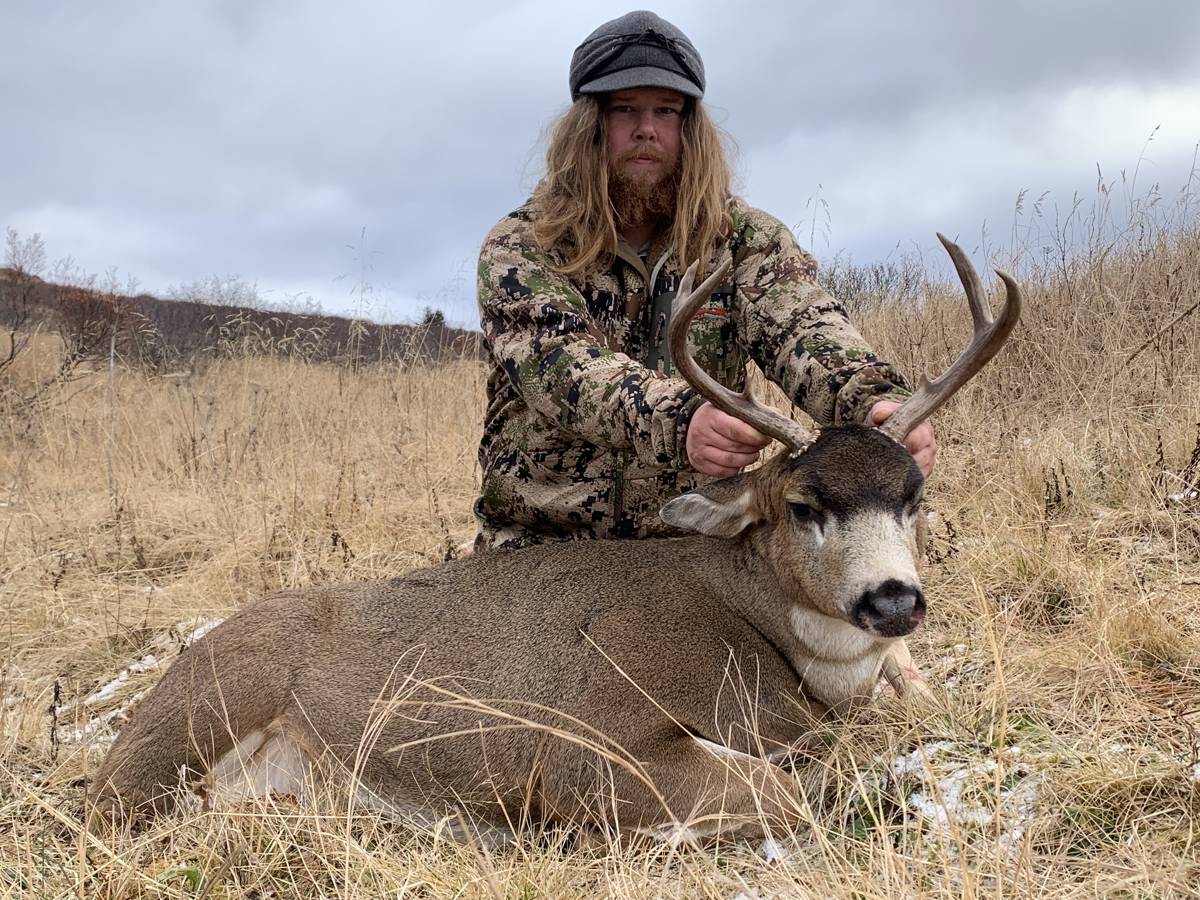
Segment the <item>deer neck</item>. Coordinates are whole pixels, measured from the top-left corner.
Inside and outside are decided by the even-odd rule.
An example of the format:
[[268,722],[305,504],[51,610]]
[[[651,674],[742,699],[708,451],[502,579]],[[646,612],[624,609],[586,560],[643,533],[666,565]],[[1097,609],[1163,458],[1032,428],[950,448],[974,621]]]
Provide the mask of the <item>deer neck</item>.
[[725,571],[737,584],[727,594],[736,611],[772,644],[789,662],[800,681],[805,694],[830,706],[836,706],[871,695],[879,678],[884,655],[895,641],[870,635],[845,620],[820,613],[806,596],[790,594],[783,589],[766,556],[757,550],[753,537],[737,543],[736,564]]

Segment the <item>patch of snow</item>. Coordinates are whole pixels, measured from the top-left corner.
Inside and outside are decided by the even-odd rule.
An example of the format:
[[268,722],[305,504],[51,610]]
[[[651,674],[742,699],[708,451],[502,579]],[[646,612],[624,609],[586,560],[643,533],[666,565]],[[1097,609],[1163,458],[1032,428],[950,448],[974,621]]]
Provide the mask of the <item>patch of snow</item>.
[[114,696],[133,674],[138,674],[157,669],[159,665],[157,658],[152,654],[148,654],[139,660],[132,663],[125,669],[120,672],[117,677],[86,697],[83,702],[85,706],[91,706],[104,701]]
[[793,858],[793,852],[777,841],[769,837],[764,839],[760,847],[760,851],[763,857],[768,864],[777,864],[790,862]]
[[128,680],[128,670],[123,670],[117,677],[94,692],[84,699],[84,705],[93,705],[103,701],[114,695]]
[[184,635],[189,644],[198,640],[214,628],[221,624],[225,619],[213,617],[194,620],[190,623],[180,623],[176,627],[180,634]]
[[225,620],[221,618],[211,617],[198,617],[184,620],[163,631],[152,641],[151,646],[154,650],[159,651],[164,660],[169,661],[183,648],[189,647],[206,634]]
[[1192,769],[1192,779],[1196,784],[1200,785],[1200,764],[1195,764]]
[[[114,699],[128,683],[132,676],[161,669],[177,655],[181,643],[189,646],[224,620],[219,618],[198,617],[178,623],[155,638],[151,645],[155,651],[131,662],[112,679],[84,698],[78,709],[93,707]],[[145,694],[144,690],[121,702],[116,709],[89,717],[81,728],[65,731],[63,741],[85,744],[89,749],[105,749],[115,740],[120,726],[128,717],[129,711]],[[56,715],[65,718],[71,715],[67,706],[59,706]],[[4,705],[10,705],[7,697]]]
[[898,776],[913,773],[922,773],[926,770],[929,760],[934,756],[947,750],[955,749],[957,745],[950,741],[940,741],[923,745],[910,753],[893,760],[891,767],[894,774]]
[[921,792],[913,792],[908,798],[908,807],[924,818],[935,821],[938,826],[947,827],[953,824],[988,825],[994,820],[994,815],[979,808],[971,808],[962,802],[961,796],[964,785],[968,782],[970,772],[964,769],[938,782],[940,797],[936,799],[932,798]]
[[177,647],[180,640],[186,646],[190,646],[214,628],[221,624],[225,619],[218,617],[197,617],[178,622],[157,640],[156,644],[165,647]]
[[962,759],[963,745],[952,741],[938,741],[924,745],[891,761],[890,770],[898,779],[911,785],[912,789],[907,791],[906,805],[942,844],[953,846],[962,829],[984,829],[999,825],[999,845],[1010,853],[1018,852],[1027,825],[1036,815],[1040,779],[1021,758],[1023,753],[1019,746],[1008,747],[999,755],[1006,760],[1007,771],[1019,778],[1006,787],[997,787],[996,774],[1000,764],[994,755]]
[[85,745],[89,749],[107,749],[115,741],[118,731],[114,726],[126,721],[130,709],[146,695],[147,691],[143,690],[128,699],[116,709],[88,720],[81,729],[75,729],[63,734],[63,741]]

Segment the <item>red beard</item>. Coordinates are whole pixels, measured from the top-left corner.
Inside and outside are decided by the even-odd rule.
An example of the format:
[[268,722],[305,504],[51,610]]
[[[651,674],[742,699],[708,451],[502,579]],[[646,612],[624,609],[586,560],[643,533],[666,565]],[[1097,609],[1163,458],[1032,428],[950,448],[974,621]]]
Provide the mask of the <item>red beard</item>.
[[619,227],[643,225],[652,222],[670,220],[674,215],[678,190],[678,167],[662,174],[654,172],[631,172],[627,163],[637,157],[648,156],[661,160],[661,152],[651,148],[633,148],[609,164],[608,194]]

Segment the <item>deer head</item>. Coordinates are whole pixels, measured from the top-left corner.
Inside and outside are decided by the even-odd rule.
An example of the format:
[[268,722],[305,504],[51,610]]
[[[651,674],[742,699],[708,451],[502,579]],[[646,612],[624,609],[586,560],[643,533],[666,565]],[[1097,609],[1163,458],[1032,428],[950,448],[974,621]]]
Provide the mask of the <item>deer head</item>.
[[[693,291],[696,264],[685,275],[671,328],[671,353],[682,376],[716,407],[782,442],[787,449],[753,472],[730,477],[668,502],[659,513],[664,521],[679,528],[748,542],[760,563],[769,566],[785,594],[796,599],[791,625],[803,642],[806,632],[821,631],[823,640],[840,633],[844,641],[893,639],[912,632],[924,619],[926,606],[916,567],[924,519],[920,512],[924,479],[902,442],[909,432],[935,411],[998,352],[1018,320],[1021,302],[1018,284],[1004,272],[997,272],[1006,287],[1007,299],[1000,317],[995,320],[978,277],[962,249],[939,234],[958,271],[973,315],[974,333],[970,344],[939,379],[922,378],[917,391],[879,429],[856,426],[827,427],[815,436],[800,424],[753,400],[748,390],[739,394],[719,384],[698,366],[686,350],[687,327],[698,308],[731,265],[728,260]],[[840,622],[850,628],[829,628]]]

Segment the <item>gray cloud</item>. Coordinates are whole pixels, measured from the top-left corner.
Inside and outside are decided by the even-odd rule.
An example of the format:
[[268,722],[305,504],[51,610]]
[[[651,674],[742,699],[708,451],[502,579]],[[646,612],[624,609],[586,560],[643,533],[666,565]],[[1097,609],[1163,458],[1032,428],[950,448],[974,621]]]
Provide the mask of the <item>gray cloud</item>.
[[[407,5],[227,0],[206,5],[6,4],[0,16],[4,33],[20,35],[0,60],[1,111],[10,135],[0,146],[0,224],[43,233],[52,249],[98,271],[116,265],[156,291],[214,273],[240,273],[274,295],[309,291],[331,312],[352,308],[344,275],[359,271],[354,245],[365,227],[377,315],[412,318],[423,304],[438,304],[459,322],[473,318],[472,260],[489,225],[522,200],[539,170],[538,139],[548,120],[567,105],[566,70],[572,48],[597,24],[628,9],[608,3],[581,10],[538,0],[512,4],[456,3],[419,11]],[[1020,188],[1070,193],[1094,181],[1094,164],[1132,167],[1157,114],[1166,116],[1146,169],[1183,181],[1200,131],[1200,67],[1193,49],[1200,13],[1196,4],[1088,2],[926,3],[667,3],[655,8],[689,33],[705,55],[712,107],[738,141],[747,196],[796,225],[819,186],[833,217],[829,246],[868,259],[898,244],[929,240],[933,227],[975,229],[1002,216]]]

